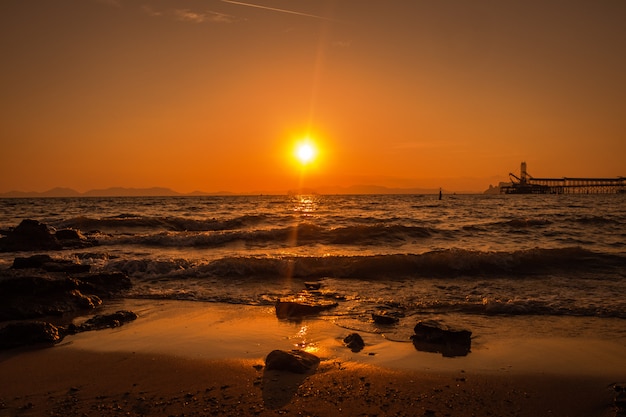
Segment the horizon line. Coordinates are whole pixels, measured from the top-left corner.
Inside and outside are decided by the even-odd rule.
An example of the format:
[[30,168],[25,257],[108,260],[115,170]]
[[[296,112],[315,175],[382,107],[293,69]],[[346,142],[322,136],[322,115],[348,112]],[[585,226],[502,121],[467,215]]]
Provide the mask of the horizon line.
[[0,198],[18,198],[57,197],[61,198],[80,197],[167,197],[186,196],[193,197],[197,196],[278,195],[303,194],[334,195],[354,195],[365,194],[369,195],[402,194],[438,194],[441,188],[445,193],[464,194],[480,194],[485,191],[460,190],[458,191],[450,190],[440,187],[391,187],[367,184],[360,184],[349,186],[338,186],[304,187],[300,189],[243,191],[209,191],[196,190],[189,192],[180,192],[167,187],[113,187],[93,189],[81,192],[69,187],[56,187],[43,191],[27,191],[13,190],[5,192],[0,192]]

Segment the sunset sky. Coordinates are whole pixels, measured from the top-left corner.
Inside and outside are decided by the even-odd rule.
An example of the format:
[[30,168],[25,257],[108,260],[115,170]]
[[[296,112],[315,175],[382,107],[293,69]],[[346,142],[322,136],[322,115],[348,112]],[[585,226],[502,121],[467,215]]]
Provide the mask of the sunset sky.
[[[527,161],[529,173],[535,177],[567,176],[614,177],[626,175],[626,0],[529,0],[249,0],[1,0],[0,5],[0,191],[44,191],[54,187],[68,187],[81,191],[111,187],[168,187],[178,191],[282,192],[297,187],[347,186],[365,184],[393,187],[439,188],[457,191],[481,191],[519,171],[520,161]],[[307,136],[317,145],[317,158],[302,168],[294,157],[294,143]]]

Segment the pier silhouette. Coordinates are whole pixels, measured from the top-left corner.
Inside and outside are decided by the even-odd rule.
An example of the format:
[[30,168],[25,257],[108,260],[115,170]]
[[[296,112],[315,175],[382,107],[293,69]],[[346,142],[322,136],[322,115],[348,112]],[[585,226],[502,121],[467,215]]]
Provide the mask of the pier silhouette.
[[504,194],[605,194],[626,193],[626,177],[606,178],[577,178],[573,177],[553,178],[536,178],[527,173],[527,169],[526,162],[522,162],[519,177],[512,173],[509,174],[511,182],[508,184],[500,186],[500,192]]

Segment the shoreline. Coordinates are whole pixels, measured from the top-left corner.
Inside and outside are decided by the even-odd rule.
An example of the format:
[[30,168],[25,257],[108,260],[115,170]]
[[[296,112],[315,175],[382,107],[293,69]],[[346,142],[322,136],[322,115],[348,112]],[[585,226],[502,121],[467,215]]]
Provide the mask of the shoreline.
[[[77,334],[50,348],[0,351],[0,416],[27,415],[164,415],[308,415],[312,416],[357,415],[478,416],[482,415],[555,416],[615,416],[613,384],[626,381],[626,347],[618,343],[581,337],[538,337],[534,339],[497,338],[495,329],[482,336],[480,330],[468,357],[445,358],[438,354],[416,351],[412,344],[389,341],[382,334],[361,334],[367,344],[363,352],[353,353],[340,342],[350,331],[324,318],[305,319],[300,322],[278,321],[271,308],[194,302],[130,299],[109,305],[106,309],[127,308],[136,311],[140,319],[118,328]],[[290,350],[297,347],[315,353],[322,361],[314,373],[303,375],[264,370],[264,357],[274,349]]]

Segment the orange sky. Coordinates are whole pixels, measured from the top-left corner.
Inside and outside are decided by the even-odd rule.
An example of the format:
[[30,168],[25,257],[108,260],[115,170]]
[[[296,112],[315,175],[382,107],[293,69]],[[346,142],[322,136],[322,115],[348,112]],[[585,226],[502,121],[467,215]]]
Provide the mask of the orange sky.
[[303,173],[305,187],[365,185],[436,188],[458,191],[481,191],[519,171],[520,161],[527,161],[529,173],[537,177],[560,176],[614,177],[626,174],[626,3],[622,0],[439,1],[409,0],[254,0],[236,3],[219,0],[3,0],[0,4],[0,145],[0,191],[42,191],[58,186],[84,190],[112,187],[168,187],[178,191],[282,192],[298,186],[302,172],[291,159],[292,143],[307,133],[319,140],[319,159]]

